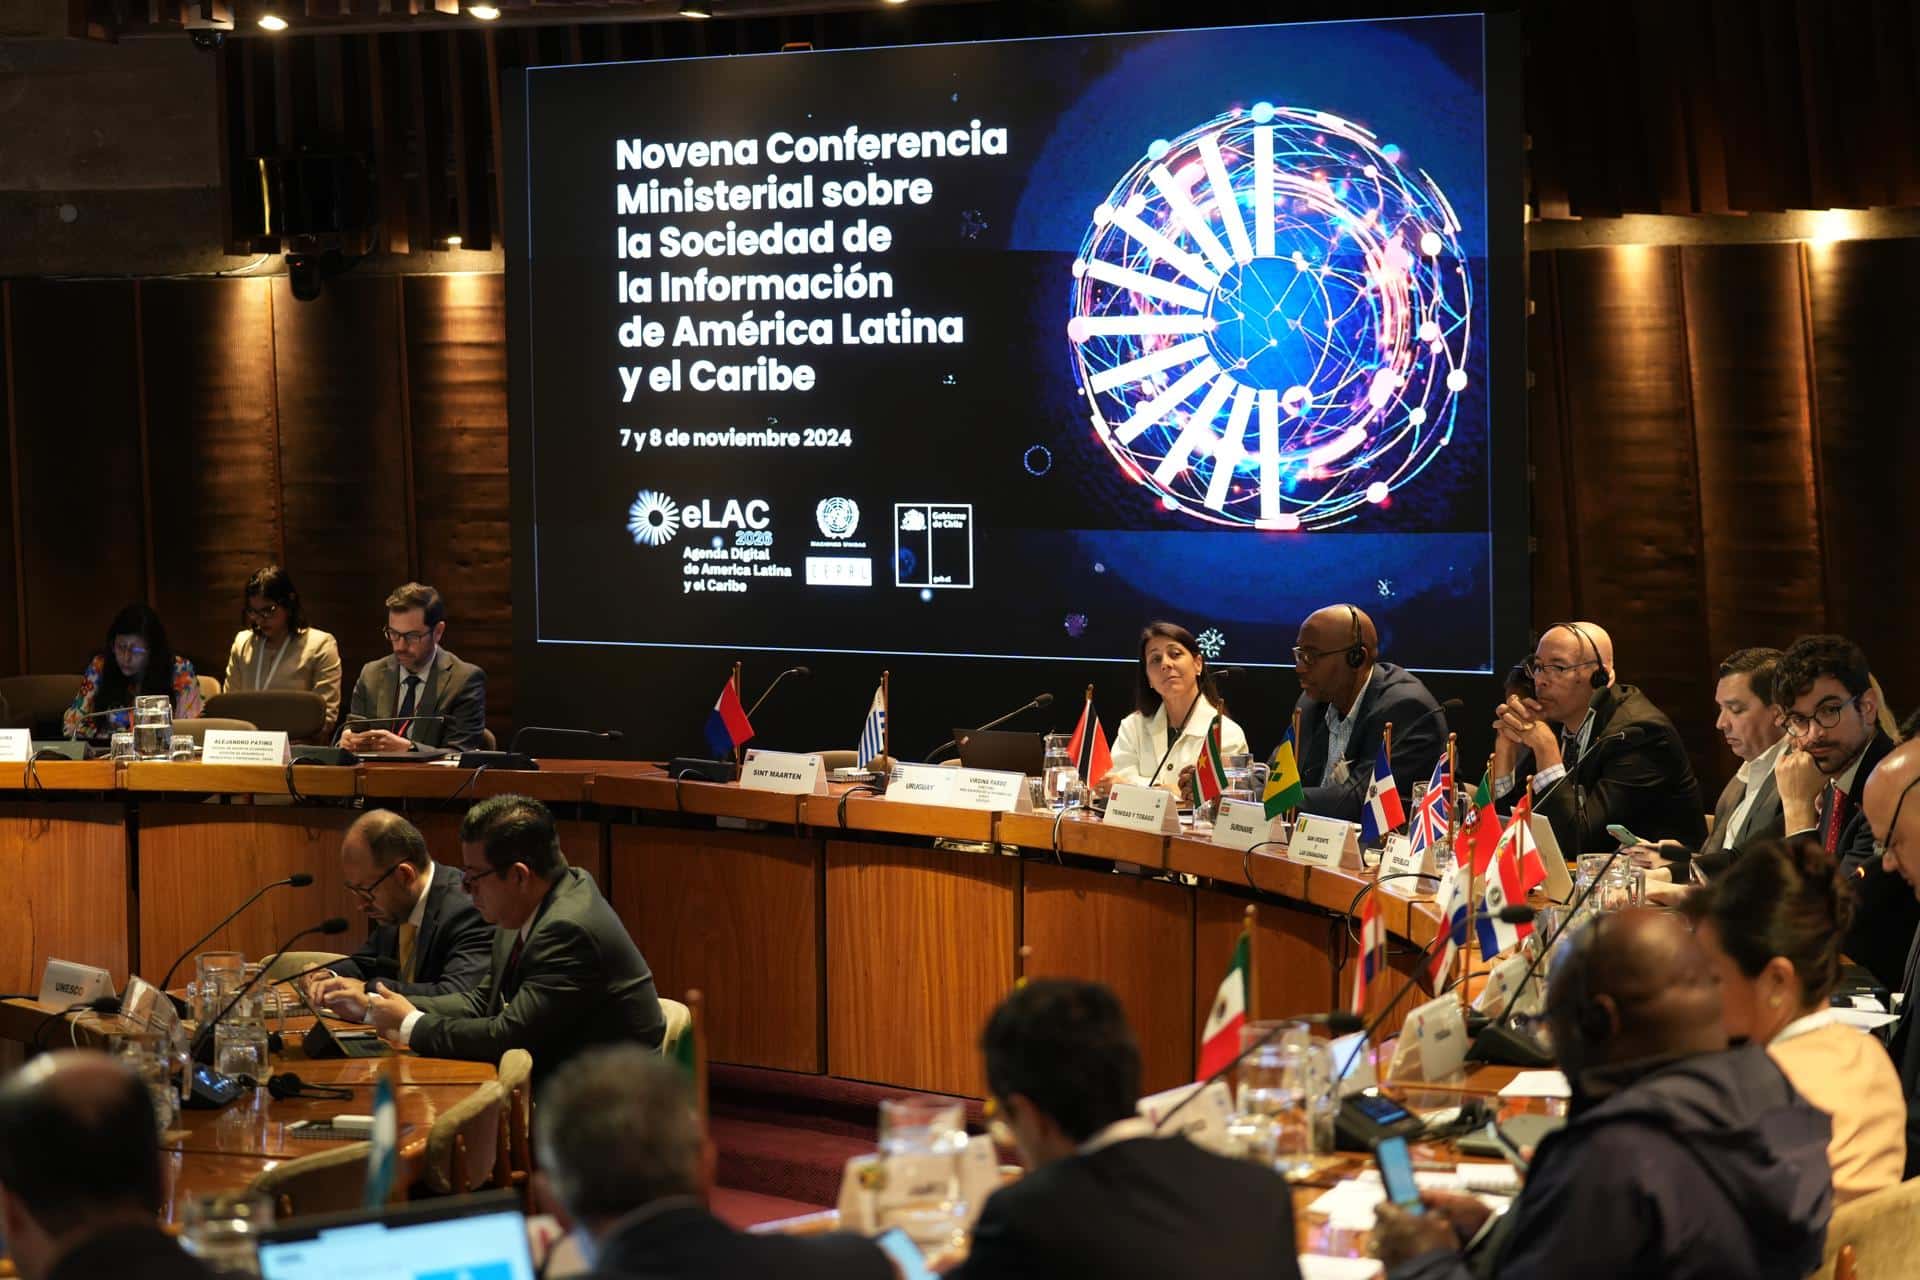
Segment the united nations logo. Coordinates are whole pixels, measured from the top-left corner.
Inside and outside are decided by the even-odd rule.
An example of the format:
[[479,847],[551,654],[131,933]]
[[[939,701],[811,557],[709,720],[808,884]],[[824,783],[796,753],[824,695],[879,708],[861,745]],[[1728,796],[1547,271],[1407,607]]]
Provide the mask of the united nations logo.
[[853,500],[845,497],[830,497],[817,503],[815,514],[818,527],[824,536],[835,539],[845,539],[851,537],[857,529],[859,520],[859,508]]

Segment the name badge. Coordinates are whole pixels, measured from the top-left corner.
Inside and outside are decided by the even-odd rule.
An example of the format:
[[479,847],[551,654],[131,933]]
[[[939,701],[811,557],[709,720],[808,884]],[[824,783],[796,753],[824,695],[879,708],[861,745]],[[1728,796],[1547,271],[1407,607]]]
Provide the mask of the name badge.
[[1162,834],[1177,834],[1179,830],[1178,811],[1174,796],[1164,789],[1126,784],[1115,784],[1111,789],[1103,820],[1107,824],[1122,828]]
[[900,763],[896,765],[885,792],[885,799],[921,805],[950,806],[954,804],[955,781],[959,770],[946,767]]
[[1296,820],[1293,837],[1288,849],[1288,857],[1297,862],[1332,868],[1346,866],[1350,846],[1354,866],[1358,861],[1358,849],[1353,824],[1344,820],[1302,813]]
[[1261,802],[1222,798],[1215,818],[1211,836],[1212,844],[1244,852],[1256,845],[1283,839],[1284,819],[1268,819]]
[[822,758],[816,754],[801,754],[749,749],[744,760],[740,778],[741,788],[787,794],[827,794],[827,787]]
[[207,764],[238,765],[247,764],[284,765],[291,762],[289,735],[283,731],[264,732],[209,729],[203,735],[201,762]]
[[943,770],[954,774],[950,803],[961,808],[999,812],[1032,813],[1031,795],[1026,775],[1018,772],[963,768],[956,770]]
[[1430,845],[1417,854],[1413,850],[1410,839],[1405,835],[1394,833],[1387,836],[1383,849],[1381,871],[1382,875],[1405,874],[1437,877],[1432,846]]
[[0,729],[0,762],[12,762],[24,763],[29,759],[32,750],[31,731],[26,729]]

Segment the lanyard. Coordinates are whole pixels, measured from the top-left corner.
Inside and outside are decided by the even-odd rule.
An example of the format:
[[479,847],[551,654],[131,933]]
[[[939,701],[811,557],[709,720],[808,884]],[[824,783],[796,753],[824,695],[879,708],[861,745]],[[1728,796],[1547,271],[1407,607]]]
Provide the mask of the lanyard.
[[[268,670],[264,679],[257,679],[256,689],[265,690],[269,688],[271,681],[277,673],[278,668],[287,651],[292,647],[294,636],[291,630],[275,657],[272,667]],[[257,676],[264,659],[264,639],[261,639],[256,651],[255,666]]]

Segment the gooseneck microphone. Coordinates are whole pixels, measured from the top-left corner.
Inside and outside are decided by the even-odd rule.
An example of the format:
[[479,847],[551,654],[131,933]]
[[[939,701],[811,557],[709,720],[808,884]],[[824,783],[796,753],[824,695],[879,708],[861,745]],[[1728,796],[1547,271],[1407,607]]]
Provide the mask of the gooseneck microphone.
[[331,917],[315,925],[304,928],[286,939],[275,951],[260,962],[257,972],[243,984],[215,1016],[197,1029],[192,1045],[192,1058],[206,1064],[212,1060],[215,1030],[231,1011],[269,972],[274,962],[291,947],[294,942],[314,934],[337,935],[348,931],[349,923],[345,917]]
[[[261,887],[184,950],[169,967],[158,986],[163,993],[169,989],[172,979],[180,964],[216,933],[236,918],[261,897],[273,888],[282,887],[308,887],[314,883],[314,877],[309,873],[297,872],[285,878],[269,883]],[[183,1003],[176,1000],[176,1007],[183,1007]]]
[[1458,710],[1464,708],[1464,701],[1458,696],[1444,700],[1403,727],[1396,725],[1396,736],[1402,736],[1448,710]]
[[787,669],[778,674],[766,689],[747,711],[748,720],[759,710],[777,687],[789,676],[810,677],[811,672],[808,666],[796,666]]
[[[1050,706],[1054,699],[1052,693],[1041,693],[1015,710],[974,728],[971,732],[981,732],[991,730],[1030,710],[1044,709]],[[924,763],[931,763],[948,749],[957,745],[957,740],[950,739],[938,746],[924,758]]]
[[510,754],[518,752],[521,741],[529,734],[541,734],[566,737],[585,737],[613,743],[624,741],[624,731],[614,729],[601,731],[557,726],[525,725],[518,728],[510,740],[508,750]]

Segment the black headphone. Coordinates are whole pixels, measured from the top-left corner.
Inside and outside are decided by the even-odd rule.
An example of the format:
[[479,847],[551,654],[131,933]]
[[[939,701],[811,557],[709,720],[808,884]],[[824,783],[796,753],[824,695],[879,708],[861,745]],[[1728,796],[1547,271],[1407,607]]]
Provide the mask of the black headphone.
[[353,1096],[351,1089],[337,1086],[310,1085],[292,1071],[268,1076],[266,1086],[271,1097],[276,1100],[299,1099],[351,1100]]
[[1595,642],[1578,623],[1566,622],[1559,625],[1571,631],[1585,641],[1593,655],[1595,667],[1589,682],[1591,687],[1596,690],[1605,688],[1611,680],[1611,673],[1602,658]]
[[1350,644],[1343,653],[1348,668],[1357,669],[1364,665],[1367,655],[1358,621],[1358,612],[1354,606],[1348,604],[1352,634]]

